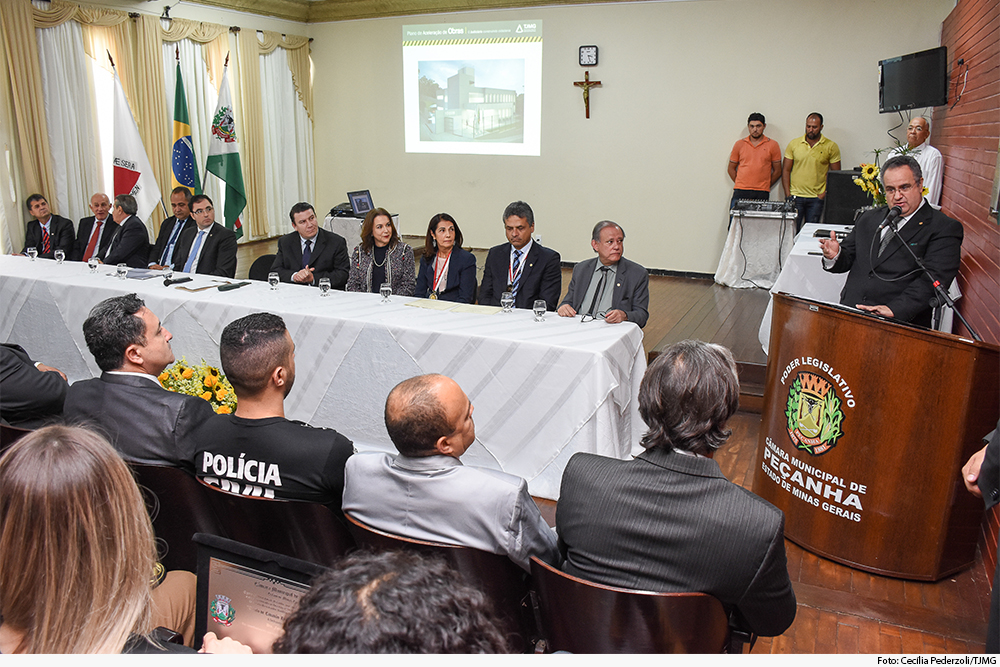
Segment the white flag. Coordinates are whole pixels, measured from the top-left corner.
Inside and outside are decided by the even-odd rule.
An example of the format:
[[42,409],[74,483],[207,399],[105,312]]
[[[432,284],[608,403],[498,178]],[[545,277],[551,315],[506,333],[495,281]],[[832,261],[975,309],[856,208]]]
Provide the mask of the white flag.
[[136,198],[138,206],[137,216],[146,223],[149,217],[161,198],[160,190],[155,180],[150,163],[140,137],[136,123],[125,96],[119,77],[115,71],[114,115],[113,178],[114,195],[129,194]]

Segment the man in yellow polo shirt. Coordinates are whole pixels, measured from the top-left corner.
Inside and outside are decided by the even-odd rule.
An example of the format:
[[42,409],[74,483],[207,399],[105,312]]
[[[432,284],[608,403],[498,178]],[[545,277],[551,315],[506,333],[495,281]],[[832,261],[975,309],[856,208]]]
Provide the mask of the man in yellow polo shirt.
[[731,152],[728,173],[735,186],[730,208],[739,200],[768,200],[770,189],[780,177],[782,168],[780,148],[776,142],[763,134],[766,127],[764,115],[756,112],[751,114],[748,119],[748,136],[736,142]]
[[785,150],[782,177],[783,188],[786,195],[794,200],[797,212],[797,230],[805,223],[820,222],[826,194],[826,184],[828,171],[841,169],[841,157],[839,148],[836,143],[822,136],[823,118],[819,112],[813,112],[806,118],[806,130],[803,136],[791,141]]

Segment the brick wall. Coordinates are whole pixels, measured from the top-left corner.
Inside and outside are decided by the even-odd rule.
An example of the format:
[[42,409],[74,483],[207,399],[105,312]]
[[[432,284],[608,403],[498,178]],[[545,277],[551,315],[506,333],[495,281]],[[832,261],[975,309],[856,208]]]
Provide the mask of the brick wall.
[[[958,308],[985,341],[1000,344],[1000,229],[989,211],[1000,140],[1000,4],[995,0],[958,0],[957,5],[942,24],[941,44],[947,46],[951,79],[949,106],[936,109],[933,116],[932,142],[944,155],[944,174],[941,203],[943,211],[964,224],[964,236],[959,283],[963,295]],[[1000,530],[1000,514],[995,507],[983,525],[983,551],[987,572],[993,575],[997,557],[997,537]],[[964,79],[965,65],[957,66],[958,59],[964,59],[968,69],[968,79]],[[960,100],[955,104],[956,84],[959,92],[965,86]],[[966,333],[963,327],[955,333]]]

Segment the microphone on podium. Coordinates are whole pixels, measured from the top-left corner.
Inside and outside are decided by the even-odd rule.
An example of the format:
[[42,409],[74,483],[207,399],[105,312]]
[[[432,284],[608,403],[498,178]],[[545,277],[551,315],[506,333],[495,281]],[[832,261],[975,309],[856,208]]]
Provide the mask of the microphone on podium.
[[886,217],[878,227],[876,231],[877,233],[882,231],[886,226],[891,225],[902,215],[901,206],[892,206],[887,213]]

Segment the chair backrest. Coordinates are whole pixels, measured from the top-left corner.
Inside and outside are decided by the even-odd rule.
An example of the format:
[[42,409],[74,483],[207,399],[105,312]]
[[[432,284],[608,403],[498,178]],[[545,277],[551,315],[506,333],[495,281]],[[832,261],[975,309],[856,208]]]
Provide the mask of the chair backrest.
[[238,542],[313,563],[329,566],[355,546],[354,540],[343,522],[333,510],[322,504],[302,501],[266,499],[233,494],[199,481],[208,494],[209,501],[219,522],[220,532],[214,533]]
[[0,452],[4,451],[11,445],[22,437],[32,432],[32,430],[14,426],[0,422]]
[[276,254],[266,254],[257,258],[252,264],[249,270],[248,275],[249,279],[255,280],[266,281]]
[[562,572],[533,557],[531,561],[532,576],[538,599],[543,634],[549,651],[567,651],[573,653],[718,653],[726,649],[728,638],[728,619],[718,598],[702,593],[661,593],[637,591],[596,584]]
[[345,513],[349,528],[358,545],[377,551],[400,550],[414,550],[426,555],[432,555],[441,558],[462,575],[469,584],[483,592],[493,603],[495,608],[504,620],[512,651],[524,651],[529,647],[533,638],[537,635],[530,599],[529,583],[527,573],[505,556],[468,547],[438,543],[399,536],[370,527]]
[[128,462],[146,502],[160,550],[161,562],[167,570],[179,569],[194,572],[197,564],[197,549],[191,538],[196,533],[218,534],[220,528],[205,488],[194,476],[176,467],[143,464]]

